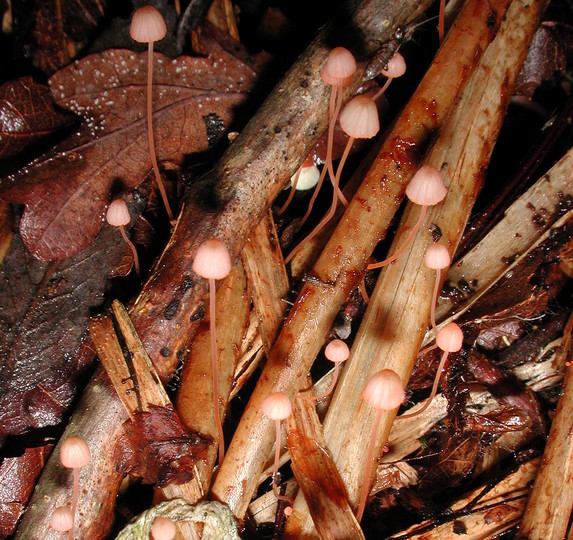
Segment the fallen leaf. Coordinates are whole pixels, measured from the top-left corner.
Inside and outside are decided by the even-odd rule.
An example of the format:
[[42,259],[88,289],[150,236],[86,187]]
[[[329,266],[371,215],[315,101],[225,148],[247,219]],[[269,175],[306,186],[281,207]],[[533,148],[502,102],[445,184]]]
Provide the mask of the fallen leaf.
[[57,130],[70,124],[73,118],[71,114],[66,114],[55,108],[53,100],[48,87],[37,83],[30,77],[24,77],[8,82],[0,87],[0,159],[5,159],[19,153],[31,144]]
[[[0,271],[0,386],[0,444],[6,435],[20,435],[31,429],[58,424],[64,412],[74,398],[79,378],[87,366],[80,361],[91,311],[102,303],[108,279],[128,249],[117,229],[106,225],[89,248],[62,262],[47,263],[36,260],[25,249],[19,237],[15,235],[11,248]],[[141,211],[144,201],[142,197],[131,209],[133,215]]]
[[171,407],[150,406],[148,411],[137,413],[133,421],[129,420],[124,423],[123,433],[116,446],[116,452],[118,456],[116,460],[124,474],[129,474],[141,477],[144,483],[157,484],[161,487],[173,482],[178,483],[185,483],[193,478],[194,466],[196,461],[205,458],[210,441],[198,433],[190,433],[182,426],[175,410]]
[[50,74],[72,61],[88,42],[92,33],[105,14],[106,0],[60,0],[56,2],[41,0],[36,0],[33,34],[35,43],[33,54],[34,65],[41,69],[44,73]]
[[[50,86],[58,104],[82,116],[84,121],[78,132],[27,168],[2,182],[3,198],[13,202],[23,202],[26,207],[20,226],[20,232],[26,246],[35,257],[44,260],[60,260],[71,256],[88,245],[100,229],[111,189],[130,191],[145,179],[151,170],[147,136],[146,103],[147,53],[139,54],[124,50],[109,50],[77,62],[55,74],[50,80]],[[180,57],[173,60],[161,54],[154,54],[153,122],[158,160],[179,163],[186,154],[204,151],[213,146],[232,120],[234,109],[244,101],[255,79],[255,70],[237,54],[231,54],[213,41],[207,58]]]
[[556,23],[544,22],[535,33],[526,58],[516,84],[515,94],[532,97],[536,89],[543,81],[548,79],[553,76],[555,72],[565,73],[566,67],[566,47],[559,33],[559,27]]
[[0,463],[0,538],[6,538],[15,532],[16,526],[24,510],[42,470],[46,460],[50,453],[52,445],[26,449],[22,455],[15,457],[7,457]]

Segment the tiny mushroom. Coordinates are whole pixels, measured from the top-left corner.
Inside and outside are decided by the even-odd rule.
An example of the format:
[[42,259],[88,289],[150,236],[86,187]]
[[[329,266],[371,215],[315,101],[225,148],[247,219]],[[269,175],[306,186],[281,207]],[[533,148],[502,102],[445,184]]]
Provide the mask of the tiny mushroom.
[[70,507],[66,506],[60,506],[55,509],[51,517],[50,523],[50,527],[56,531],[61,532],[65,532],[69,531],[73,528],[74,522],[74,515]]
[[137,275],[140,276],[140,270],[139,261],[136,248],[127,236],[124,226],[130,223],[130,214],[127,205],[123,199],[117,198],[112,201],[109,206],[106,215],[106,220],[108,224],[114,227],[118,227],[123,238],[131,250],[134,258],[134,265]]
[[448,267],[451,262],[451,257],[446,247],[442,244],[438,243],[434,243],[427,248],[424,259],[425,266],[436,271],[436,275],[431,306],[431,322],[434,333],[436,335],[435,309],[438,296],[442,270]]
[[383,95],[391,83],[393,79],[400,77],[404,75],[406,71],[406,63],[404,58],[400,52],[396,52],[392,57],[385,68],[382,70],[382,74],[387,77],[387,81],[383,86],[373,97],[374,100],[376,100],[382,95]]
[[176,532],[176,526],[173,520],[167,517],[160,516],[154,519],[150,532],[152,540],[171,540],[175,538]]
[[370,97],[363,95],[358,95],[348,102],[340,114],[340,125],[343,130],[349,137],[338,166],[334,180],[334,188],[331,206],[329,211],[309,235],[298,244],[285,259],[285,263],[289,262],[297,252],[301,249],[303,245],[317,235],[321,230],[335,214],[337,202],[337,193],[342,170],[351,148],[356,138],[362,138],[366,139],[374,137],[378,132],[380,127],[377,107],[375,103]]
[[291,515],[293,500],[289,497],[279,494],[277,485],[278,479],[278,467],[280,459],[280,451],[281,435],[280,422],[289,417],[292,413],[292,405],[288,395],[283,392],[273,392],[264,399],[261,404],[261,410],[264,415],[275,423],[275,455],[273,475],[273,492],[278,500],[286,501],[289,506],[285,510],[285,515]]
[[389,411],[397,408],[401,405],[405,398],[405,393],[404,386],[400,377],[395,371],[388,369],[383,369],[372,376],[364,388],[363,395],[364,402],[368,404],[376,409],[376,414],[371,434],[370,441],[368,448],[360,500],[356,516],[357,521],[360,522],[363,515],[370,486],[372,463],[374,459],[374,450],[377,439],[378,430],[383,411]]
[[333,377],[329,386],[323,393],[313,396],[306,397],[305,395],[300,396],[306,399],[317,400],[321,399],[329,395],[333,390],[338,379],[339,371],[339,364],[346,361],[349,357],[350,352],[347,344],[343,341],[339,339],[333,339],[326,347],[324,353],[327,359],[334,363],[334,372]]
[[[71,511],[74,521],[77,505],[79,486],[79,469],[87,465],[91,459],[91,454],[88,446],[85,440],[78,436],[70,436],[61,443],[59,458],[62,465],[73,470],[73,489]],[[73,539],[73,524],[70,530],[70,539]]]
[[192,264],[193,271],[200,276],[208,280],[210,301],[210,333],[212,368],[213,403],[215,424],[217,430],[219,463],[222,463],[225,454],[223,429],[219,404],[218,378],[218,353],[216,333],[216,291],[215,280],[224,278],[230,273],[232,264],[230,254],[225,244],[220,240],[214,238],[204,241],[198,248]]
[[131,21],[130,30],[130,35],[134,41],[148,44],[147,92],[147,113],[148,141],[152,165],[157,183],[166,211],[171,222],[175,221],[173,215],[161,177],[157,161],[154,142],[152,116],[152,92],[153,70],[153,43],[162,39],[166,36],[166,27],[165,22],[160,12],[154,6],[146,5],[139,8],[135,11]]
[[396,249],[393,255],[378,263],[369,264],[367,268],[369,270],[380,268],[389,264],[396,260],[405,250],[412,240],[424,221],[428,207],[436,205],[444,199],[447,193],[447,189],[444,184],[440,171],[436,168],[428,165],[424,165],[415,173],[406,189],[406,195],[411,202],[421,206],[421,210],[419,218],[415,225],[411,229],[406,239],[400,247]]
[[400,420],[414,417],[426,410],[436,395],[441,375],[450,352],[457,352],[463,347],[463,333],[459,325],[452,321],[441,328],[436,335],[436,345],[443,351],[436,373],[430,395],[422,407],[412,413],[404,414],[399,417]]

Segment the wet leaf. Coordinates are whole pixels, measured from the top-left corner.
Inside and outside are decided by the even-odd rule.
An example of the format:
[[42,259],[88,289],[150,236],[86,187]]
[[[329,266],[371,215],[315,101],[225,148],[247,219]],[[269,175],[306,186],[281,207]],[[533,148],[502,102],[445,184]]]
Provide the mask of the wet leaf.
[[553,76],[556,71],[564,73],[566,68],[566,49],[560,35],[558,26],[554,23],[546,22],[540,26],[534,35],[525,62],[519,75],[515,92],[517,94],[532,97],[536,89],[543,81],[548,79]]
[[[81,359],[91,310],[103,302],[105,290],[109,277],[128,249],[118,230],[106,225],[89,248],[62,262],[47,263],[36,260],[25,249],[19,237],[15,235],[11,248],[0,271],[0,384],[0,442],[6,435],[20,435],[33,428],[39,428],[59,423],[62,415],[74,397],[79,377],[86,367]],[[139,201],[139,212],[143,203]]]
[[14,532],[18,521],[25,508],[51,449],[51,445],[26,449],[22,456],[5,458],[0,465],[0,537],[5,538]]
[[137,413],[134,420],[125,422],[123,434],[116,447],[119,462],[124,473],[141,477],[144,483],[157,484],[162,487],[171,483],[181,483],[186,482],[193,478],[194,465],[196,461],[205,457],[210,441],[199,434],[187,432],[181,424],[178,416],[172,407],[162,407],[150,406],[149,411]]
[[104,15],[107,2],[103,0],[62,0],[56,1],[36,0],[36,6],[33,32],[35,44],[33,56],[34,64],[44,72],[50,74],[69,63],[88,42],[92,33]]
[[[59,105],[82,116],[84,121],[79,131],[26,169],[3,182],[5,200],[25,203],[26,207],[20,226],[20,233],[27,247],[35,257],[44,260],[58,260],[71,256],[88,245],[100,229],[110,191],[130,191],[145,179],[151,170],[147,136],[146,109],[147,53],[138,54],[124,50],[108,50],[75,63],[55,74],[50,80],[50,85]],[[184,155],[209,149],[231,122],[234,110],[243,102],[255,78],[255,69],[240,59],[240,53],[231,54],[213,41],[207,58],[180,57],[174,60],[159,54],[154,54],[153,119],[158,161],[181,162]]]
[[30,77],[24,77],[7,83],[0,87],[0,159],[5,159],[19,153],[34,142],[71,123],[73,116],[56,109],[49,90],[46,86],[37,83]]
[[443,442],[442,449],[437,456],[436,461],[429,466],[425,475],[420,477],[421,484],[428,490],[443,490],[445,486],[452,487],[456,485],[472,472],[477,460],[481,454],[480,436],[475,432],[470,432],[458,436],[450,437],[443,434],[446,438]]

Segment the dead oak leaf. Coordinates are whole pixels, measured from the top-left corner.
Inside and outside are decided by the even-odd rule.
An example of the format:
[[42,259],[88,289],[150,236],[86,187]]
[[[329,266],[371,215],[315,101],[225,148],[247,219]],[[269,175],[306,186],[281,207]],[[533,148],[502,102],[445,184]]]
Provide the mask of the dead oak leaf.
[[[56,73],[49,82],[56,101],[60,106],[83,116],[83,123],[79,131],[33,164],[0,184],[3,199],[27,205],[19,229],[25,245],[35,257],[44,260],[60,260],[71,256],[87,246],[100,229],[111,189],[131,190],[146,178],[151,168],[147,138],[146,107],[147,53],[135,53],[125,50],[110,50],[81,60]],[[184,155],[207,150],[232,120],[234,111],[244,100],[255,79],[255,68],[213,42],[206,58],[181,57],[172,59],[160,54],[154,54],[153,122],[158,160],[180,163]]]
[[31,144],[57,130],[71,123],[71,115],[63,113],[55,108],[49,89],[45,86],[36,82],[30,77],[22,77],[0,86],[0,159],[5,159],[19,153]]

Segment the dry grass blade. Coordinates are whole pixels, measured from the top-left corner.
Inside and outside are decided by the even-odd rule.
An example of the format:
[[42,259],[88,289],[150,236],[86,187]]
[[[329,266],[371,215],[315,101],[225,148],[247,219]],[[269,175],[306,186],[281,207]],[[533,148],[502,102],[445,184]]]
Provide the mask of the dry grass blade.
[[[565,538],[573,507],[573,372],[569,368],[566,374],[561,396],[551,428],[540,467],[523,518],[520,530],[524,537],[532,539]],[[559,354],[565,364],[573,361],[573,315],[567,324]]]
[[[431,240],[428,235],[418,235],[410,250],[384,272],[379,280],[357,336],[349,359],[325,420],[324,428],[325,438],[345,482],[351,503],[356,506],[364,480],[363,473],[366,457],[363,450],[369,439],[376,412],[362,401],[362,390],[370,377],[379,370],[392,369],[406,382],[428,325],[434,275],[423,263],[423,255]],[[456,108],[430,152],[426,162],[441,169],[449,189],[446,200],[428,214],[426,223],[438,226],[442,234],[442,241],[452,253],[459,241],[474,200],[481,185],[481,177],[486,166],[505,112],[508,97],[502,97],[515,81],[543,7],[542,3],[533,3],[525,7],[521,2],[513,2],[495,40],[488,49]],[[408,207],[394,245],[399,246],[417,219],[419,211]],[[395,414],[383,413],[377,441],[379,451],[387,439]],[[304,501],[297,497],[293,513],[306,512]],[[311,535],[311,524],[308,518],[302,534]]]
[[[488,24],[492,16],[491,8],[478,1],[468,3],[461,23],[454,27],[406,110],[398,120],[388,140],[368,174],[314,268],[311,279],[305,283],[273,349],[237,430],[212,490],[214,495],[227,503],[237,516],[243,516],[256,486],[256,482],[272,447],[272,425],[260,412],[260,404],[271,391],[282,390],[292,395],[300,387],[318,353],[339,309],[352,289],[358,285],[361,274],[375,246],[386,230],[399,204],[405,183],[418,163],[410,149],[427,143],[428,137],[437,129],[456,101],[469,73],[475,65],[476,58],[494,36]],[[495,3],[497,17],[501,17],[507,5],[505,1]]]

